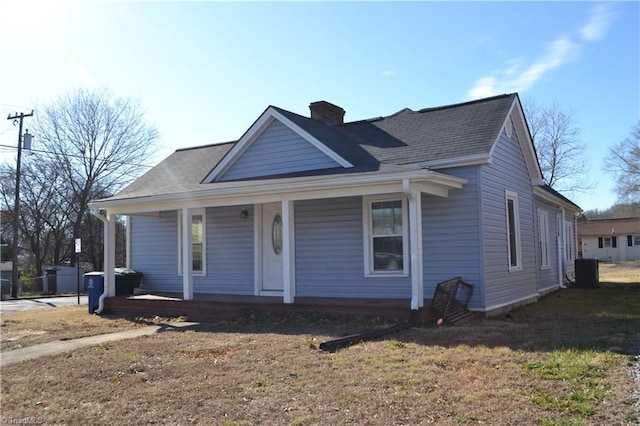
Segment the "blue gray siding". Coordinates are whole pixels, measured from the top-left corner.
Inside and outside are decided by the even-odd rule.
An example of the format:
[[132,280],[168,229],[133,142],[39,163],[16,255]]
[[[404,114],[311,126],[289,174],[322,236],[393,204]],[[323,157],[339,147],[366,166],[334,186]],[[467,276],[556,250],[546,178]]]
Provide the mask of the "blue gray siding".
[[389,298],[411,298],[411,285],[409,277],[364,277],[363,223],[362,216],[362,197],[357,197],[304,201],[295,202],[296,248],[296,277],[297,283],[296,296],[303,297]]
[[159,292],[182,292],[182,279],[177,275],[178,267],[178,238],[177,215],[176,211],[163,212],[157,217],[135,216],[130,218],[131,234],[131,268],[143,274],[141,285],[145,290]]
[[[507,305],[514,302],[537,296],[536,270],[537,266],[536,243],[534,224],[536,220],[533,202],[533,190],[522,152],[515,133],[509,139],[503,132],[493,150],[492,164],[481,167],[481,207],[482,233],[484,264],[484,308],[491,309]],[[510,272],[509,265],[506,208],[506,190],[512,191],[518,194],[518,202],[522,257],[522,270]]]
[[274,120],[264,131],[224,174],[220,180],[224,181],[305,171],[341,167],[335,161],[279,121]]
[[[206,209],[206,228],[207,272],[206,276],[193,276],[194,293],[225,294],[254,294],[253,206],[236,206]],[[178,275],[178,213],[174,211],[160,212],[159,217],[133,217],[131,221],[131,268],[143,273],[142,287],[145,291],[168,292],[182,292],[182,276]],[[249,219],[240,219],[240,213],[243,209],[249,212]]]
[[[232,206],[226,207],[207,208],[207,277],[194,277],[194,293],[253,295],[255,290],[254,277],[254,249],[253,206]],[[246,209],[249,214],[247,219],[241,219],[239,213]]]
[[448,198],[424,195],[422,199],[423,221],[423,247],[424,291],[425,297],[429,298],[433,296],[437,283],[460,275],[464,281],[474,285],[474,293],[469,307],[476,308],[482,307],[482,263],[480,241],[478,194],[478,176],[479,172],[477,168],[461,168],[442,172],[468,179],[468,183],[460,190],[451,191]]

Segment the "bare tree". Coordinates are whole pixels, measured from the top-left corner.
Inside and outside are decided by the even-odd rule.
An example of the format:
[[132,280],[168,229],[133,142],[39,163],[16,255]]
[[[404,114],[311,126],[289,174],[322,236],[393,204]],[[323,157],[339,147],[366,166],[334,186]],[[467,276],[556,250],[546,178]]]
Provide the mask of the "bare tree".
[[620,200],[630,202],[640,202],[640,119],[631,129],[627,138],[609,148],[609,153],[605,160],[605,170],[614,176],[616,180],[616,191]]
[[594,183],[590,181],[588,173],[587,153],[589,146],[580,139],[580,131],[575,122],[575,110],[568,108],[563,108],[555,101],[549,106],[544,106],[529,98],[523,105],[544,178],[547,184],[557,190],[564,193],[588,192],[594,188]]
[[[37,110],[31,127],[37,149],[25,163],[22,173],[20,232],[20,247],[27,250],[40,273],[44,264],[68,263],[73,261],[73,238],[83,237],[83,261],[92,263],[93,268],[102,268],[102,224],[89,213],[88,204],[91,200],[111,196],[147,168],[142,163],[155,153],[158,131],[145,123],[139,103],[114,96],[105,89],[97,90],[78,90],[57,100],[44,108]],[[15,171],[10,165],[3,165],[0,177],[0,200],[7,211],[12,211]]]
[[34,131],[46,151],[51,152],[56,166],[62,170],[75,197],[73,204],[75,208],[73,222],[73,234],[78,235],[89,201],[109,193],[113,194],[127,184],[140,173],[142,162],[153,154],[158,136],[157,130],[145,123],[139,103],[128,99],[115,97],[106,89],[92,90],[81,89],[61,97],[36,116],[36,125]]

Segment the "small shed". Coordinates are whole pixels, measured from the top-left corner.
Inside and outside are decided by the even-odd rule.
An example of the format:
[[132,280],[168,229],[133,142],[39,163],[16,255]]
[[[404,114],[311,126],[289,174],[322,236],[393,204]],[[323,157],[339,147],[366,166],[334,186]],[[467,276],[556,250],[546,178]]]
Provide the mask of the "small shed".
[[80,290],[84,292],[83,278],[84,272],[84,268],[79,268],[67,266],[50,266],[44,268],[45,274],[43,280],[43,292],[48,294],[75,293],[78,288],[78,282],[80,285]]

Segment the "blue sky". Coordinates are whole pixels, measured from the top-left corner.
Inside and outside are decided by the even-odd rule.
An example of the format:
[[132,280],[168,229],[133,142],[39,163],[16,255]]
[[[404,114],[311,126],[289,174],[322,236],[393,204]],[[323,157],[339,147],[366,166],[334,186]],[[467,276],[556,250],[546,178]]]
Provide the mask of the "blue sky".
[[[308,103],[323,99],[344,107],[347,121],[392,114],[404,107],[417,109],[518,91],[524,101],[531,98],[544,105],[554,102],[572,110],[583,140],[589,144],[590,177],[600,183],[592,194],[575,194],[572,199],[585,209],[606,209],[615,202],[612,179],[601,170],[609,146],[625,138],[640,116],[640,10],[638,2],[349,2],[220,3],[214,2],[85,2],[25,0],[0,4],[0,114],[27,112],[79,87],[106,87],[116,95],[140,100],[147,120],[160,130],[162,150],[157,158],[148,160],[151,166],[178,148],[238,139],[269,104],[308,116]],[[0,144],[16,146],[17,130],[9,120],[0,120]],[[2,158],[12,160],[13,150],[0,148]]]

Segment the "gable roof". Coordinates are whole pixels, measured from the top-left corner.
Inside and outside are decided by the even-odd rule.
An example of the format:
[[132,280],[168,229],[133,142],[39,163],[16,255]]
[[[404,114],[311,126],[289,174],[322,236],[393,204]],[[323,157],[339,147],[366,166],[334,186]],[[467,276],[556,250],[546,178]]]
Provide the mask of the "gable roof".
[[[110,200],[201,190],[210,185],[221,185],[215,179],[223,174],[273,120],[279,120],[338,163],[340,167],[291,173],[273,176],[260,176],[260,179],[270,179],[378,172],[394,167],[413,169],[424,168],[452,167],[471,164],[487,164],[490,160],[491,152],[515,105],[520,105],[518,95],[514,93],[450,105],[423,109],[416,111],[406,108],[392,115],[335,125],[331,125],[270,105],[238,141],[178,150],[115,196]],[[538,163],[527,133],[524,138],[531,147],[529,163]],[[522,115],[524,130],[528,129]]]

